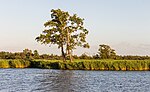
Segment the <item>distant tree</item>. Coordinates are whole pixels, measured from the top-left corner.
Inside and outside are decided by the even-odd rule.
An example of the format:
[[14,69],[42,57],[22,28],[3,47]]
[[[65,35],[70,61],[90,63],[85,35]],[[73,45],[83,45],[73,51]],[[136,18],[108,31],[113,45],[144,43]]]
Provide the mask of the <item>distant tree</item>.
[[33,59],[33,55],[32,50],[26,49],[24,49],[23,52],[23,57],[24,55],[23,59],[27,59],[28,60]]
[[114,59],[116,56],[115,50],[113,49],[111,49],[111,47],[107,45],[103,44],[102,45],[98,45],[100,46],[98,52],[99,50],[98,54],[99,53],[101,59]]
[[3,58],[7,59],[11,59],[9,58],[10,56],[9,52],[5,52],[5,57]]
[[[71,62],[72,60],[72,51],[77,47],[75,46],[80,46],[85,48],[89,48],[89,44],[87,43],[85,39],[86,39],[86,35],[88,34],[88,30],[84,28],[83,23],[83,19],[82,19],[75,14],[71,16],[68,12],[63,11],[59,9],[54,10],[53,8],[51,11],[52,12],[51,16],[51,20],[47,21],[44,25],[46,28],[41,35],[36,38],[37,41],[42,43],[43,44],[54,44],[58,45],[58,48],[60,48],[62,53],[63,61],[66,61],[66,56],[69,56],[70,60]],[[66,50],[66,54],[65,52],[64,50]]]
[[5,52],[3,51],[1,52],[0,53],[0,59],[5,59]]
[[14,53],[15,57],[15,59],[23,59],[21,57],[21,53],[16,53],[18,52]]
[[81,59],[91,59],[93,58],[85,53],[84,53],[80,56],[78,57]]
[[14,54],[10,52],[9,52],[7,56],[9,57],[6,59],[15,59],[15,54]]
[[74,60],[75,59],[79,59],[80,58],[76,55],[73,55]]
[[39,59],[40,57],[40,56],[37,50],[34,50],[33,54],[34,56],[33,55],[34,59]]
[[39,56],[41,57],[39,58],[44,59],[50,59],[50,56],[47,54],[43,54]]

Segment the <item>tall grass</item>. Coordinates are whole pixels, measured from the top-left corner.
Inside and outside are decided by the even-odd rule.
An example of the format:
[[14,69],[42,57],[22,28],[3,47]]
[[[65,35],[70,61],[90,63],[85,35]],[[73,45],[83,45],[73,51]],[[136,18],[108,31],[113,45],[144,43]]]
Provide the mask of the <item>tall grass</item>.
[[150,60],[76,60],[73,62],[68,62],[70,61],[64,62],[57,60],[35,60],[30,63],[32,64],[31,67],[35,66],[33,67],[36,68],[42,68],[55,69],[59,69],[76,70],[150,70]]
[[59,63],[63,61],[59,60],[45,60],[42,59],[38,60],[32,60],[30,66],[32,68],[37,68],[50,69],[60,69],[59,64]]
[[2,60],[1,58],[0,63],[0,68],[9,68],[10,67],[9,62],[8,60]]
[[28,68],[26,67],[33,68],[39,68],[52,69],[56,69],[73,70],[119,70],[117,71],[122,70],[122,71],[129,70],[150,70],[150,60],[76,60],[72,62],[66,61],[68,62],[63,62],[60,60],[34,60],[30,61],[20,60],[14,59],[16,60],[5,60],[1,59],[0,62],[0,68]]
[[30,62],[28,61],[16,59],[15,60],[9,59],[1,59],[0,62],[0,68],[26,68],[30,66]]

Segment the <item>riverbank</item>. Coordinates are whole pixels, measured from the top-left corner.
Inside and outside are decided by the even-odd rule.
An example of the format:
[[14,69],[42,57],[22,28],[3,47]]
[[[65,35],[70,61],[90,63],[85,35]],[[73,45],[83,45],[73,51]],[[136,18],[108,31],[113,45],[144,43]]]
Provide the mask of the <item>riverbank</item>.
[[34,68],[51,69],[55,69],[72,70],[115,70],[120,71],[118,70],[126,71],[130,70],[134,71],[134,70],[138,71],[143,70],[150,70],[150,60],[76,60],[72,62],[66,61],[68,62],[63,62],[60,60],[32,60],[28,61],[22,60],[0,60],[0,68]]
[[30,67],[31,62],[29,61],[24,60],[20,59],[21,60],[17,59],[0,59],[0,68],[26,68]]

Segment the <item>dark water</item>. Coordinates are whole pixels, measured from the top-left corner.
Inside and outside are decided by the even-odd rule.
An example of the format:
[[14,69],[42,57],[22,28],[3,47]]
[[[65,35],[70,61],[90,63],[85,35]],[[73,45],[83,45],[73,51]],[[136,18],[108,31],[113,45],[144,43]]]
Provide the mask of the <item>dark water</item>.
[[148,71],[142,71],[144,72],[136,71],[125,72],[121,71],[72,71],[58,70],[40,69],[0,69],[0,92],[150,92],[150,72]]

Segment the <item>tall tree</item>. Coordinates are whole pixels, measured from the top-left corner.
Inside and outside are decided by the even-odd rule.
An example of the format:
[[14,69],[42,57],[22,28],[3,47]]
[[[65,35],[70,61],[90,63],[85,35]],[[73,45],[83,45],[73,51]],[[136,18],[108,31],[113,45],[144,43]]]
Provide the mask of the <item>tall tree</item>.
[[100,46],[98,52],[99,50],[98,54],[99,53],[101,59],[114,59],[116,56],[115,50],[113,49],[111,49],[111,47],[107,45],[103,44],[102,45],[98,45]]
[[[80,46],[85,48],[89,48],[89,44],[86,41],[86,35],[88,34],[88,30],[84,28],[83,24],[83,20],[85,19],[82,19],[75,14],[72,15],[72,16],[67,12],[63,11],[59,9],[54,10],[53,8],[51,11],[51,20],[47,21],[44,25],[46,28],[42,33],[41,35],[36,38],[37,41],[42,43],[43,44],[56,44],[59,46],[57,47],[61,49],[61,51],[63,59],[63,61],[66,61],[66,56],[69,56],[71,62],[72,60],[72,53],[73,49],[76,49],[76,46]],[[65,51],[66,49],[66,53]]]

